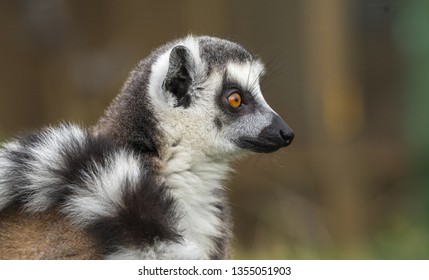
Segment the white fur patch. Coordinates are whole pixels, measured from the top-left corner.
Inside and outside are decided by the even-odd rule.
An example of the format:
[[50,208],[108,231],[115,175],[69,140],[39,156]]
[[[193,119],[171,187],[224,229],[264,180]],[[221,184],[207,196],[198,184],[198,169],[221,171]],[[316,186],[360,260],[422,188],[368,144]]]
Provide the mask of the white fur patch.
[[265,100],[263,96],[259,85],[260,77],[264,74],[265,70],[263,64],[258,61],[252,61],[245,63],[239,63],[231,62],[226,66],[227,72],[228,77],[238,83],[244,89],[250,91],[254,95],[258,102],[265,106],[269,107]]
[[116,260],[136,260],[140,259],[151,260],[159,259],[170,260],[188,260],[207,259],[210,257],[202,251],[193,241],[185,240],[179,243],[173,242],[156,242],[153,246],[142,248],[121,248],[116,252],[107,256],[107,259]]
[[169,67],[169,58],[171,50],[159,56],[152,66],[151,70],[151,74],[148,87],[148,91],[150,95],[151,99],[155,106],[161,108],[165,107],[164,103],[167,101],[163,100],[164,96],[163,92],[162,87],[163,82],[167,74]]
[[171,189],[172,194],[177,200],[178,205],[181,212],[181,219],[178,226],[179,233],[187,240],[192,240],[204,254],[205,256],[209,256],[214,249],[213,238],[220,237],[223,223],[219,217],[219,210],[213,205],[225,203],[222,198],[215,195],[216,191],[222,191],[222,184],[226,177],[230,169],[226,162],[201,161],[199,158],[194,156],[191,151],[183,147],[177,147],[172,151],[173,155],[165,164],[164,174],[165,178],[165,182]]
[[175,45],[183,45],[189,49],[191,53],[194,60],[195,64],[197,67],[202,64],[202,62],[200,56],[200,49],[198,40],[194,37],[190,35],[189,35],[182,41]]

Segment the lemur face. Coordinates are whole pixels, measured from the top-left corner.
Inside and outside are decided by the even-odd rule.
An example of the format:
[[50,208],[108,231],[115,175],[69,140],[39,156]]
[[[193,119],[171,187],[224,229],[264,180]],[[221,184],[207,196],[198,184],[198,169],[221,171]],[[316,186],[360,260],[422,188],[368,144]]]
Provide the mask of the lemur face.
[[290,144],[294,136],[293,132],[288,126],[269,106],[264,99],[259,84],[260,77],[264,74],[264,67],[261,62],[237,44],[224,40],[208,37],[189,37],[171,48],[159,57],[153,65],[149,86],[149,93],[161,127],[167,138],[193,149],[197,149],[208,155],[226,156],[249,151],[266,153],[275,151]]

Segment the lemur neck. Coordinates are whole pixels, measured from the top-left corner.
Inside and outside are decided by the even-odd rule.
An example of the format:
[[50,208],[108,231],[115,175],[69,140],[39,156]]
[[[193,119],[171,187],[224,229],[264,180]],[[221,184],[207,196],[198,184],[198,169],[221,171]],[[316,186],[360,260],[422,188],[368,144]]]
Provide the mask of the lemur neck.
[[169,156],[164,162],[163,175],[164,182],[171,190],[172,194],[177,200],[179,211],[181,211],[182,217],[178,225],[178,229],[186,241],[191,241],[203,251],[207,258],[224,257],[227,245],[219,247],[219,243],[229,244],[230,230],[229,206],[224,191],[222,184],[226,178],[230,169],[228,162],[224,161],[213,161],[209,159],[201,159],[195,160],[192,153],[182,147],[172,147]]

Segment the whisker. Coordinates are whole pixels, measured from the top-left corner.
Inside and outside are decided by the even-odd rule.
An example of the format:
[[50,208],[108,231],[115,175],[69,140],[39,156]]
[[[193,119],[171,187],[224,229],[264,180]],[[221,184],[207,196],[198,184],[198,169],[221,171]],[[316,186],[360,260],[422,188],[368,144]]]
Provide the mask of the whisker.
[[273,157],[271,157],[273,163],[278,167],[282,168],[286,168],[287,167],[279,162],[280,160],[280,156],[276,154],[277,155],[273,155]]
[[253,80],[249,86],[248,87],[251,92],[255,91],[258,86],[260,85],[260,80],[262,76],[263,78],[263,73],[259,73]]
[[250,88],[247,86],[249,85],[250,75],[252,67],[253,59],[251,62],[250,60],[250,65],[247,77],[246,86],[246,88]]
[[254,163],[254,167],[256,167],[259,160],[262,156],[261,154],[258,154],[256,158]]

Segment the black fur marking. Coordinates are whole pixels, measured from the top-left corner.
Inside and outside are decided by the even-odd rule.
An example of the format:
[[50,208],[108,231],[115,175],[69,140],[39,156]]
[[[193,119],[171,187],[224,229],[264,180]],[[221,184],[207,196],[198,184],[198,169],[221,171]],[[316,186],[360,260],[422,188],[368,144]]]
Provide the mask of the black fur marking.
[[213,238],[212,241],[215,245],[215,251],[210,254],[209,258],[212,260],[220,260],[225,259],[229,257],[230,252],[228,252],[229,247],[230,245],[228,241],[227,243],[224,236],[223,236],[219,238]]
[[96,174],[97,170],[97,166],[106,167],[107,165],[107,159],[113,155],[115,151],[119,150],[121,146],[115,146],[111,140],[104,137],[100,137],[94,136],[88,133],[85,137],[84,142],[80,143],[75,139],[71,139],[67,144],[62,147],[61,157],[64,163],[60,169],[50,170],[57,177],[61,179],[61,183],[54,187],[56,191],[51,193],[52,201],[53,199],[57,205],[63,202],[74,192],[69,186],[77,186],[81,188],[87,187],[86,184],[84,174]]
[[119,142],[119,144],[131,146],[136,152],[158,154],[158,138],[157,124],[146,94],[145,95],[150,70],[148,65],[144,65],[145,68],[141,70],[147,73],[134,72],[131,80],[124,89],[124,94],[119,97],[117,105],[112,107],[114,117],[108,117],[109,125],[105,127],[112,130],[107,133],[113,136],[112,138]]
[[[96,222],[90,225],[86,230],[94,236],[99,243],[103,254],[107,254],[114,253],[120,247],[142,248],[145,245],[153,245],[155,241],[170,241],[177,242],[181,240],[181,236],[174,230],[178,220],[176,208],[174,199],[168,194],[165,186],[157,184],[154,176],[150,175],[146,175],[141,178],[138,186],[131,186],[129,182],[124,182],[122,195],[123,193],[124,207],[117,206],[115,217],[102,217]],[[129,190],[135,189],[134,192]]]
[[216,117],[214,120],[214,122],[218,130],[221,130],[223,126],[222,122],[219,117]]
[[[222,107],[223,111],[232,115],[237,115],[254,114],[259,104],[255,100],[254,96],[247,90],[243,88],[237,83],[229,81],[225,76],[222,91],[220,95],[220,103],[218,102]],[[236,92],[240,94],[242,100],[242,104],[237,108],[232,108],[228,101],[228,96]]]
[[191,103],[191,97],[188,92],[190,86],[192,82],[191,72],[190,72],[194,65],[193,61],[188,49],[183,46],[176,46],[171,50],[169,62],[169,68],[165,79],[163,84],[163,88],[168,91],[174,94],[177,99],[176,107],[182,106],[187,109]]
[[[216,103],[218,107],[224,114],[220,115],[219,118],[223,124],[228,125],[237,120],[242,116],[250,114],[254,114],[258,109],[258,105],[254,97],[250,92],[243,88],[237,83],[228,79],[227,73],[224,73],[223,80],[223,86],[217,94]],[[228,101],[228,96],[235,92],[240,93],[242,99],[242,103],[240,107],[236,108],[231,107]]]
[[62,156],[64,161],[64,167],[60,170],[55,170],[62,179],[63,177],[63,181],[69,184],[77,184],[82,185],[84,182],[81,175],[96,171],[96,164],[105,168],[107,157],[111,155],[119,147],[115,147],[114,143],[105,137],[95,137],[88,134],[85,138],[83,145],[75,141],[71,141],[68,145],[63,147],[64,148]]
[[131,72],[130,76],[121,93],[107,110],[95,129],[98,134],[104,135],[112,139],[118,144],[128,146],[138,153],[144,153],[156,156],[159,154],[159,148],[161,140],[158,130],[158,123],[154,115],[152,105],[151,107],[147,91],[147,87],[151,73],[151,67],[156,59],[158,54],[166,51],[167,45],[156,51],[154,55],[145,60],[141,61],[135,70]]

